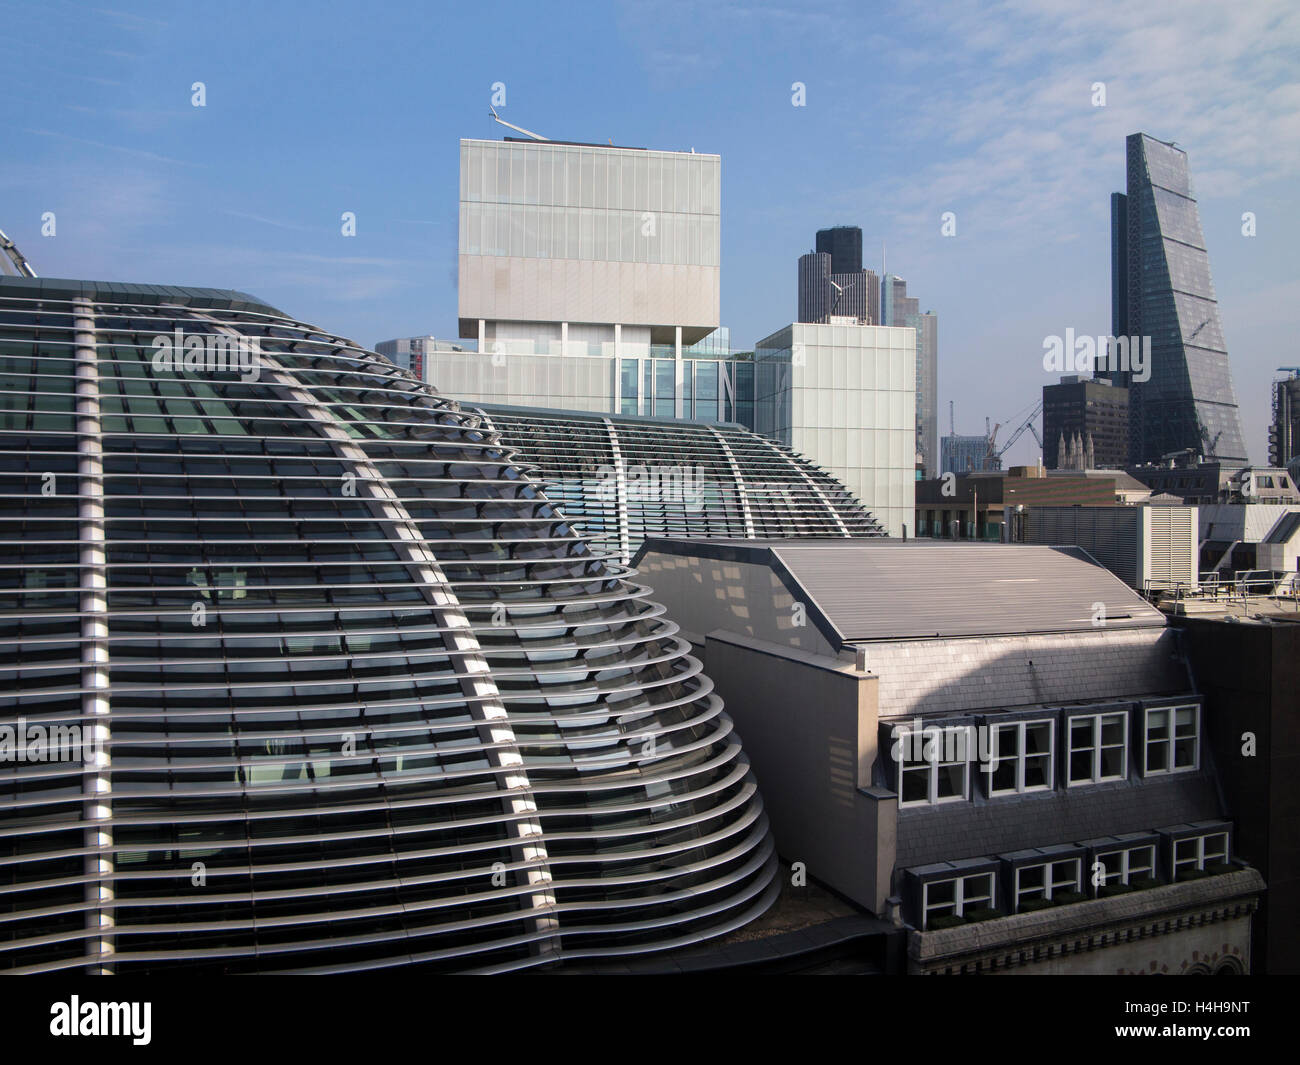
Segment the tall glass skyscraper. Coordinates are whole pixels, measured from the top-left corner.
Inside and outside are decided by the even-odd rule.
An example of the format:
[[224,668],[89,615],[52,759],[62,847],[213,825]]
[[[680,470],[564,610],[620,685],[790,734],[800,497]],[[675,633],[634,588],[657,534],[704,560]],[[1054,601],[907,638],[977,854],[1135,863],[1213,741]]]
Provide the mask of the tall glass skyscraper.
[[1144,381],[1130,369],[1108,367],[1098,374],[1130,388],[1130,462],[1153,462],[1168,453],[1189,448],[1230,466],[1249,464],[1196,201],[1192,196],[1186,152],[1142,133],[1127,137],[1127,195],[1112,195],[1112,334],[1117,337],[1151,337],[1149,377]]
[[925,478],[938,476],[940,462],[938,424],[937,373],[938,317],[931,312],[920,313],[918,299],[907,295],[906,280],[888,273],[881,283],[881,318],[883,325],[911,327],[916,330],[916,452],[920,456]]

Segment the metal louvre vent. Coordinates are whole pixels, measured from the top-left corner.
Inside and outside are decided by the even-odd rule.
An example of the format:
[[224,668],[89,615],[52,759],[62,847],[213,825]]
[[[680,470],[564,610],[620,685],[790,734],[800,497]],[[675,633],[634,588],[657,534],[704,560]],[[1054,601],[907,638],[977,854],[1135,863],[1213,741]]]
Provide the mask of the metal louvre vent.
[[1183,507],[1148,507],[1150,546],[1148,562],[1148,579],[1153,587],[1170,587],[1195,584],[1197,579],[1196,564],[1198,546],[1194,541],[1193,510]]

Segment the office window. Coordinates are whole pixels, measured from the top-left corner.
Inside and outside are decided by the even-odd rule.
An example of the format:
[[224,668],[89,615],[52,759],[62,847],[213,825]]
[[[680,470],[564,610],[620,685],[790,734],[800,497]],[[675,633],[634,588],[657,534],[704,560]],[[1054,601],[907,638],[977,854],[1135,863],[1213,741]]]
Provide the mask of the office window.
[[718,363],[713,361],[700,361],[696,367],[696,395],[699,417],[713,421],[719,417],[718,407],[719,373]]
[[622,414],[635,416],[639,414],[637,363],[637,359],[621,359],[621,395],[620,408]]
[[1195,770],[1199,764],[1199,705],[1173,707],[1149,708],[1145,711],[1144,726],[1144,776]]
[[658,417],[674,417],[676,412],[675,395],[675,362],[671,360],[655,360],[655,372],[654,415]]
[[1038,720],[989,725],[990,733],[989,760],[985,767],[987,775],[989,795],[1002,795],[1052,789],[1053,785],[1053,756],[1054,720]]
[[1036,899],[1049,900],[1066,892],[1076,893],[1080,891],[1082,859],[1076,857],[1054,861],[1016,867],[1014,880],[1015,906],[1017,913],[1025,903]]
[[1069,752],[1067,776],[1067,786],[1124,779],[1127,775],[1127,754],[1128,714],[1124,712],[1068,717],[1068,734]]
[[1173,844],[1172,872],[1175,880],[1190,870],[1205,871],[1209,866],[1228,863],[1229,844],[1227,832],[1216,832],[1175,840]]
[[970,768],[969,753],[971,726],[929,727],[918,733],[899,730],[899,806],[929,804],[969,799]]
[[994,908],[994,872],[984,872],[949,879],[933,880],[923,884],[922,930],[926,930],[937,917],[961,917],[978,908]]
[[1097,889],[1118,884],[1128,885],[1136,881],[1155,879],[1155,844],[1146,844],[1137,846],[1096,853],[1091,880]]

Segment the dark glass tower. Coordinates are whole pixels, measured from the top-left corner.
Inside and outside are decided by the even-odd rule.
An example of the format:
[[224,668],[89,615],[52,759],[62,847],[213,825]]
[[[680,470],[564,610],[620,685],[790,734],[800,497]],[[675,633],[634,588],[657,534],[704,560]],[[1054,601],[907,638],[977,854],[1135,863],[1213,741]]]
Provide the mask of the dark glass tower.
[[829,229],[819,230],[816,235],[816,252],[831,255],[831,274],[855,274],[862,271],[862,230],[855,226],[838,226]]
[[1077,438],[1080,449],[1092,446],[1091,463],[1073,468],[1124,468],[1128,457],[1129,396],[1127,389],[1099,380],[1067,377],[1059,383],[1043,387],[1043,463],[1047,469],[1072,468],[1061,459]]
[[1142,382],[1131,372],[1111,368],[1098,374],[1130,388],[1130,462],[1151,462],[1170,452],[1191,449],[1230,466],[1249,464],[1196,201],[1192,198],[1186,152],[1141,133],[1127,137],[1127,195],[1112,196],[1112,333],[1116,336],[1151,337],[1150,377]]

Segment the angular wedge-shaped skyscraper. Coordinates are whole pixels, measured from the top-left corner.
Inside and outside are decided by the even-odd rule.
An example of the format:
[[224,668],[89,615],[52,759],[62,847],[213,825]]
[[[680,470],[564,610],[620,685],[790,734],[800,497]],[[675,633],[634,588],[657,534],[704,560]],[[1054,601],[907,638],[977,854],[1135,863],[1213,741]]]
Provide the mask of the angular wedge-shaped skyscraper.
[[1196,201],[1192,196],[1186,152],[1142,133],[1127,137],[1127,194],[1112,195],[1112,334],[1117,337],[1150,337],[1150,365],[1141,373],[1111,367],[1099,374],[1130,388],[1130,462],[1154,461],[1171,452],[1190,449],[1227,464],[1246,465],[1248,459]]

